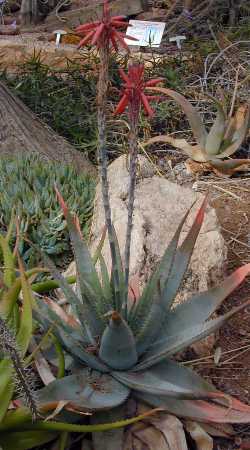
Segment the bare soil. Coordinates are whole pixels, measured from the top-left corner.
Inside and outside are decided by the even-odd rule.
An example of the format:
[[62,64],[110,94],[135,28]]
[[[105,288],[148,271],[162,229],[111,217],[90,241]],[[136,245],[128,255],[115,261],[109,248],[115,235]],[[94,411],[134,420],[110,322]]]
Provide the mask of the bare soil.
[[[210,359],[206,359],[193,366],[203,377],[207,378],[219,389],[237,398],[246,403],[250,404],[250,307],[232,319],[221,329]],[[250,263],[250,179],[242,178],[223,181],[219,179],[208,182],[207,186],[211,194],[211,203],[216,209],[228,250],[228,274],[243,264]],[[215,440],[215,448],[228,450],[239,448],[250,449],[250,426],[239,427],[235,426],[236,438],[232,442]],[[250,298],[250,277],[224,302],[219,312],[224,313]],[[213,356],[217,348],[221,355],[220,361],[216,365]]]

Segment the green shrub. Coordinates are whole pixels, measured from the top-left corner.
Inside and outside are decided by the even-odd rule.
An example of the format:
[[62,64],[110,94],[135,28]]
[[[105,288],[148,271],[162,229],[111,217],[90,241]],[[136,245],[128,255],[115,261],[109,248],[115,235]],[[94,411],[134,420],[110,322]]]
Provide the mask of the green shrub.
[[27,155],[14,159],[0,159],[0,209],[1,213],[0,220],[0,231],[6,231],[13,210],[19,219],[21,239],[19,245],[19,250],[28,268],[36,263],[37,256],[24,237],[39,245],[43,250],[53,258],[56,264],[64,265],[71,253],[67,229],[55,193],[54,187],[55,183],[63,193],[68,202],[79,217],[81,228],[84,234],[88,233],[89,220],[92,213],[92,206],[95,188],[95,182],[88,176],[76,172],[74,168],[64,166],[48,161],[42,161],[36,156]]
[[65,138],[80,151],[88,152],[89,156],[94,159],[95,155],[97,138],[96,123],[96,103],[95,99],[96,89],[96,80],[92,73],[90,77],[87,70],[83,71],[81,67],[70,62],[67,69],[55,71],[43,63],[39,54],[32,56],[26,63],[22,65],[17,73],[11,77],[4,72],[1,77],[12,91],[16,95],[43,121],[49,125],[52,129]]

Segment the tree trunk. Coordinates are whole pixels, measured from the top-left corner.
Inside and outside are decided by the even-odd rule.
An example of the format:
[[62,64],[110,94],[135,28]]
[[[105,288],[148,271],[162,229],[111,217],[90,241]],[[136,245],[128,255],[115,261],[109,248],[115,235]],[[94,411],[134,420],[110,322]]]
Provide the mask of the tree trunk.
[[4,83],[0,82],[0,156],[5,155],[11,156],[26,152],[31,153],[38,153],[42,159],[46,159],[69,165],[74,165],[80,171],[84,171],[95,175],[95,168],[80,151],[79,152],[64,139],[53,131],[39,119],[23,104],[21,100],[14,96]]

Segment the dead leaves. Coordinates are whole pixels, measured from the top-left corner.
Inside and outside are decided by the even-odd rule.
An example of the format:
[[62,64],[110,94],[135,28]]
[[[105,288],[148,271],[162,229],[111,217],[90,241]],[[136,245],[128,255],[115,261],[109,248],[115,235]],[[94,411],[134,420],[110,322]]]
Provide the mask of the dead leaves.
[[224,177],[225,178],[230,177],[236,173],[245,171],[250,170],[250,159],[243,159],[227,160],[221,161],[219,160],[211,162],[206,162],[202,163],[196,162],[191,159],[185,161],[186,170],[188,174],[195,175],[195,176],[199,175],[203,175],[204,173],[211,172],[220,177]]

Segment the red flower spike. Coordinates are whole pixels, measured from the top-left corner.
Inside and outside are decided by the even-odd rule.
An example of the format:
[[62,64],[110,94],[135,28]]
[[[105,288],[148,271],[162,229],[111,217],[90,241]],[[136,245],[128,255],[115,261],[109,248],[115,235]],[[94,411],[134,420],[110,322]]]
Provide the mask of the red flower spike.
[[100,23],[96,21],[95,22],[84,24],[77,27],[76,30],[79,33],[85,32],[91,30],[92,30]]
[[141,100],[142,102],[146,113],[151,117],[154,115],[154,112],[150,106],[149,103],[147,96],[142,92],[141,93]]
[[164,78],[158,78],[156,79],[150,80],[145,83],[145,86],[148,87],[152,87],[161,82],[164,81]]
[[81,35],[86,35],[79,43],[78,48],[79,48],[91,42],[91,45],[95,45],[99,48],[103,46],[108,42],[114,49],[117,53],[119,45],[126,49],[129,53],[129,48],[125,41],[125,37],[128,39],[138,40],[137,39],[127,36],[123,33],[119,32],[118,29],[122,28],[126,28],[130,25],[124,20],[127,17],[123,16],[111,16],[110,13],[109,4],[108,0],[104,0],[103,7],[103,13],[101,21],[94,21],[93,23],[89,23],[81,25],[76,28],[76,32]]
[[153,79],[146,82],[144,80],[144,66],[141,64],[134,64],[129,67],[127,75],[123,70],[124,69],[119,69],[120,76],[124,82],[122,97],[114,113],[115,115],[122,114],[128,105],[131,105],[131,110],[135,115],[139,115],[140,106],[142,105],[147,115],[151,117],[153,116],[154,112],[150,106],[149,102],[154,100],[158,100],[158,96],[146,95],[144,91],[145,88],[153,86],[163,81],[163,78]]
[[93,31],[89,32],[85,37],[85,38],[82,39],[78,45],[77,49],[78,48],[79,48],[85,45],[91,40],[94,35],[95,32]]
[[117,106],[115,113],[116,114],[122,114],[125,110],[128,103],[127,96],[128,95],[123,95],[123,96],[120,101],[118,105]]

